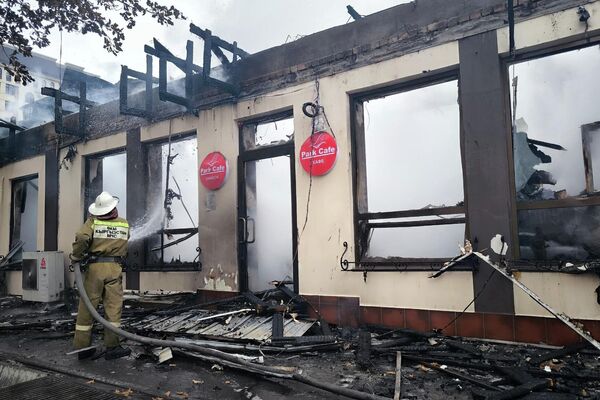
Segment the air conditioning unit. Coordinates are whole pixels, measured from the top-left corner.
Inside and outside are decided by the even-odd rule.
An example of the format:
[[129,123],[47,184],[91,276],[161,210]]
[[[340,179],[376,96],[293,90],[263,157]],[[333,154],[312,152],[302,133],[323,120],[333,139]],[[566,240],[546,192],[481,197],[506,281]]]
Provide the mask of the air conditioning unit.
[[60,300],[60,295],[64,288],[64,257],[63,252],[49,251],[39,251],[37,252],[23,252],[22,261],[22,287],[23,293],[22,297],[24,301],[47,302],[52,302]]

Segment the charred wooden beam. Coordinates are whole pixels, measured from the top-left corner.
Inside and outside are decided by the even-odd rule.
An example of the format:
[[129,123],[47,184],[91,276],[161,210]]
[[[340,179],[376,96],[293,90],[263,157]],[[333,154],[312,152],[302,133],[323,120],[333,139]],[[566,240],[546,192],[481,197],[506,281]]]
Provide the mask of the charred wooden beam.
[[466,218],[462,217],[457,218],[447,218],[431,220],[402,221],[388,222],[382,222],[368,223],[367,226],[369,228],[388,228],[411,227],[442,225],[459,224],[466,222]]
[[210,30],[205,30],[205,36],[203,37],[204,41],[203,64],[203,79],[206,83],[210,75],[211,63],[212,39],[212,35]]
[[284,328],[283,324],[284,322],[282,313],[274,313],[272,319],[272,338],[282,338],[284,335]]
[[441,215],[460,214],[465,214],[465,206],[450,206],[452,207],[429,208],[410,210],[401,211],[383,212],[363,213],[358,216],[358,220],[384,219],[412,217],[431,216]]
[[[88,100],[87,99],[87,84],[83,81],[79,81],[79,97],[70,95],[54,88],[45,87],[41,89],[41,94],[47,96],[54,97],[55,101],[55,118],[54,123],[56,133],[77,136],[81,138],[85,137],[85,128],[87,120],[87,109],[98,105],[98,103]],[[77,131],[70,130],[64,127],[63,118],[63,100],[65,100],[79,105],[79,122]]]
[[210,35],[211,36],[212,46],[213,48],[217,47],[217,46],[230,52],[235,55],[239,56],[240,58],[244,58],[250,56],[249,53],[237,47],[237,42],[230,43],[224,40],[217,36],[212,35],[209,30],[205,30],[191,23],[190,26],[190,32],[195,34],[200,37],[204,40]]
[[553,351],[547,352],[536,357],[531,358],[528,362],[533,365],[538,365],[548,360],[562,358],[562,357],[576,353],[586,348],[590,347],[590,343],[585,342],[580,343],[564,347]]
[[[159,79],[153,77],[152,68],[152,56],[148,55],[146,57],[146,72],[144,73],[133,70],[124,65],[122,67],[119,85],[120,98],[119,105],[120,113],[126,115],[131,115],[140,117],[150,119],[152,115],[153,105],[153,99],[152,92],[153,84],[159,82]],[[145,108],[143,109],[128,106],[128,85],[129,77],[140,80],[145,82]]]
[[[56,98],[60,95],[60,99],[72,102],[78,104],[82,104],[81,97],[73,96],[61,91],[54,88],[44,87],[40,90],[42,95],[48,96]],[[99,103],[89,100],[85,99],[83,103],[89,108],[100,105]],[[79,82],[81,83],[86,84],[83,82]]]
[[487,397],[487,400],[507,400],[519,398],[524,396],[535,391],[538,391],[545,388],[549,386],[549,381],[545,379],[537,379],[524,384],[518,386],[512,389],[493,394]]
[[355,21],[363,18],[351,5],[347,5],[347,10],[350,15]]
[[492,391],[500,391],[501,389],[481,381],[470,376],[451,369],[447,367],[443,367],[436,364],[429,363],[423,362],[422,364],[426,367],[439,371],[451,376],[471,383],[482,388]]

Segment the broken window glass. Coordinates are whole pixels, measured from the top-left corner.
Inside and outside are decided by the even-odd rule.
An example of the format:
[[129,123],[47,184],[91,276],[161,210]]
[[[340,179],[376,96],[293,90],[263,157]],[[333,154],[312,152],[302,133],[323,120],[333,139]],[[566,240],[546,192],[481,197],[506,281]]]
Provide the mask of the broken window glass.
[[[147,168],[148,174],[146,215],[142,220],[141,226],[134,228],[132,235],[133,239],[148,238],[148,251],[146,255],[147,264],[152,265],[186,263],[197,261],[198,255],[198,205],[197,138],[195,136],[172,141],[170,145],[170,156],[171,162],[169,166],[169,142],[152,143],[147,146]],[[170,178],[167,192],[167,174]],[[167,233],[161,233],[164,229]]]
[[452,81],[368,101],[364,103],[364,119],[368,207],[368,211],[386,211],[416,209],[430,207],[454,206],[463,201],[463,180],[460,147],[460,131],[457,81]]
[[[366,256],[371,258],[388,257],[411,259],[410,258],[450,258],[456,256],[459,252],[459,245],[464,245],[465,230],[464,215],[455,216],[421,217],[369,221],[370,234],[368,241],[368,251]],[[432,225],[419,225],[423,223]],[[396,227],[395,223],[402,226]]]
[[127,203],[126,190],[126,172],[127,168],[126,161],[126,153],[115,154],[95,156],[87,157],[87,175],[85,191],[85,213],[86,219],[88,214],[87,209],[89,205],[95,201],[95,199],[101,192],[106,191],[120,199],[117,207],[120,217],[126,218]]
[[600,68],[600,51],[594,46],[518,63],[509,67],[512,82],[511,99],[513,119],[513,143],[516,193],[518,201],[557,200],[573,197],[586,197],[596,195],[599,184],[591,185],[594,168],[600,168],[600,148],[597,128],[600,118],[597,95],[600,91],[600,80],[597,75]]
[[519,242],[520,258],[524,260],[541,261],[547,260],[566,261],[581,261],[600,258],[600,206],[589,206],[585,207],[567,207],[530,210],[518,210]]
[[[367,191],[359,194],[360,253],[367,258],[436,258],[452,256],[458,254],[458,243],[464,243],[465,229],[463,179],[460,139],[460,117],[457,80],[445,82],[376,98],[365,99],[357,110],[358,125],[364,129],[364,144],[362,138],[357,139],[359,191]],[[435,245],[430,244],[432,236],[436,238]],[[362,150],[364,162],[359,157]]]
[[294,122],[293,117],[287,117],[289,118],[261,122],[244,124],[242,128],[243,141],[245,150],[249,150],[261,147],[282,144],[292,141],[294,136]]
[[12,201],[11,216],[12,224],[11,228],[10,245],[10,249],[22,242],[23,244],[21,250],[13,257],[12,262],[21,260],[23,251],[37,251],[37,228],[38,206],[38,176],[29,178],[13,180],[12,185]]

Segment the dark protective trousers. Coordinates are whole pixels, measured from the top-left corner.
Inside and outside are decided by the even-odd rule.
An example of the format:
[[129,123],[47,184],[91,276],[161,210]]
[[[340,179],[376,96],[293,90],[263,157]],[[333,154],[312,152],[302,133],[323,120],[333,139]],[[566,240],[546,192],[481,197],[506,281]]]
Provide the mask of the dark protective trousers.
[[[84,278],[84,288],[93,305],[97,308],[101,300],[102,301],[105,313],[105,317],[110,323],[116,327],[120,327],[123,298],[122,275],[122,269],[120,264],[109,262],[90,264]],[[88,347],[91,345],[93,323],[93,318],[82,300],[80,299],[77,317],[75,334],[74,339],[74,347],[77,349]],[[104,335],[105,347],[113,347],[119,345],[119,337],[105,328]]]

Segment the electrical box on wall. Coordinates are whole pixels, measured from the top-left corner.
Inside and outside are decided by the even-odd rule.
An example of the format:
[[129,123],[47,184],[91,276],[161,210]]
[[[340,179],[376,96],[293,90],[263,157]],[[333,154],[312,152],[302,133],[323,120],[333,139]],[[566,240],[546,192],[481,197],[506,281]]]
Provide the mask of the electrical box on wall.
[[23,252],[22,263],[22,278],[23,300],[27,301],[46,302],[59,301],[61,292],[64,290],[64,257],[63,252],[47,251],[41,251],[39,252]]

